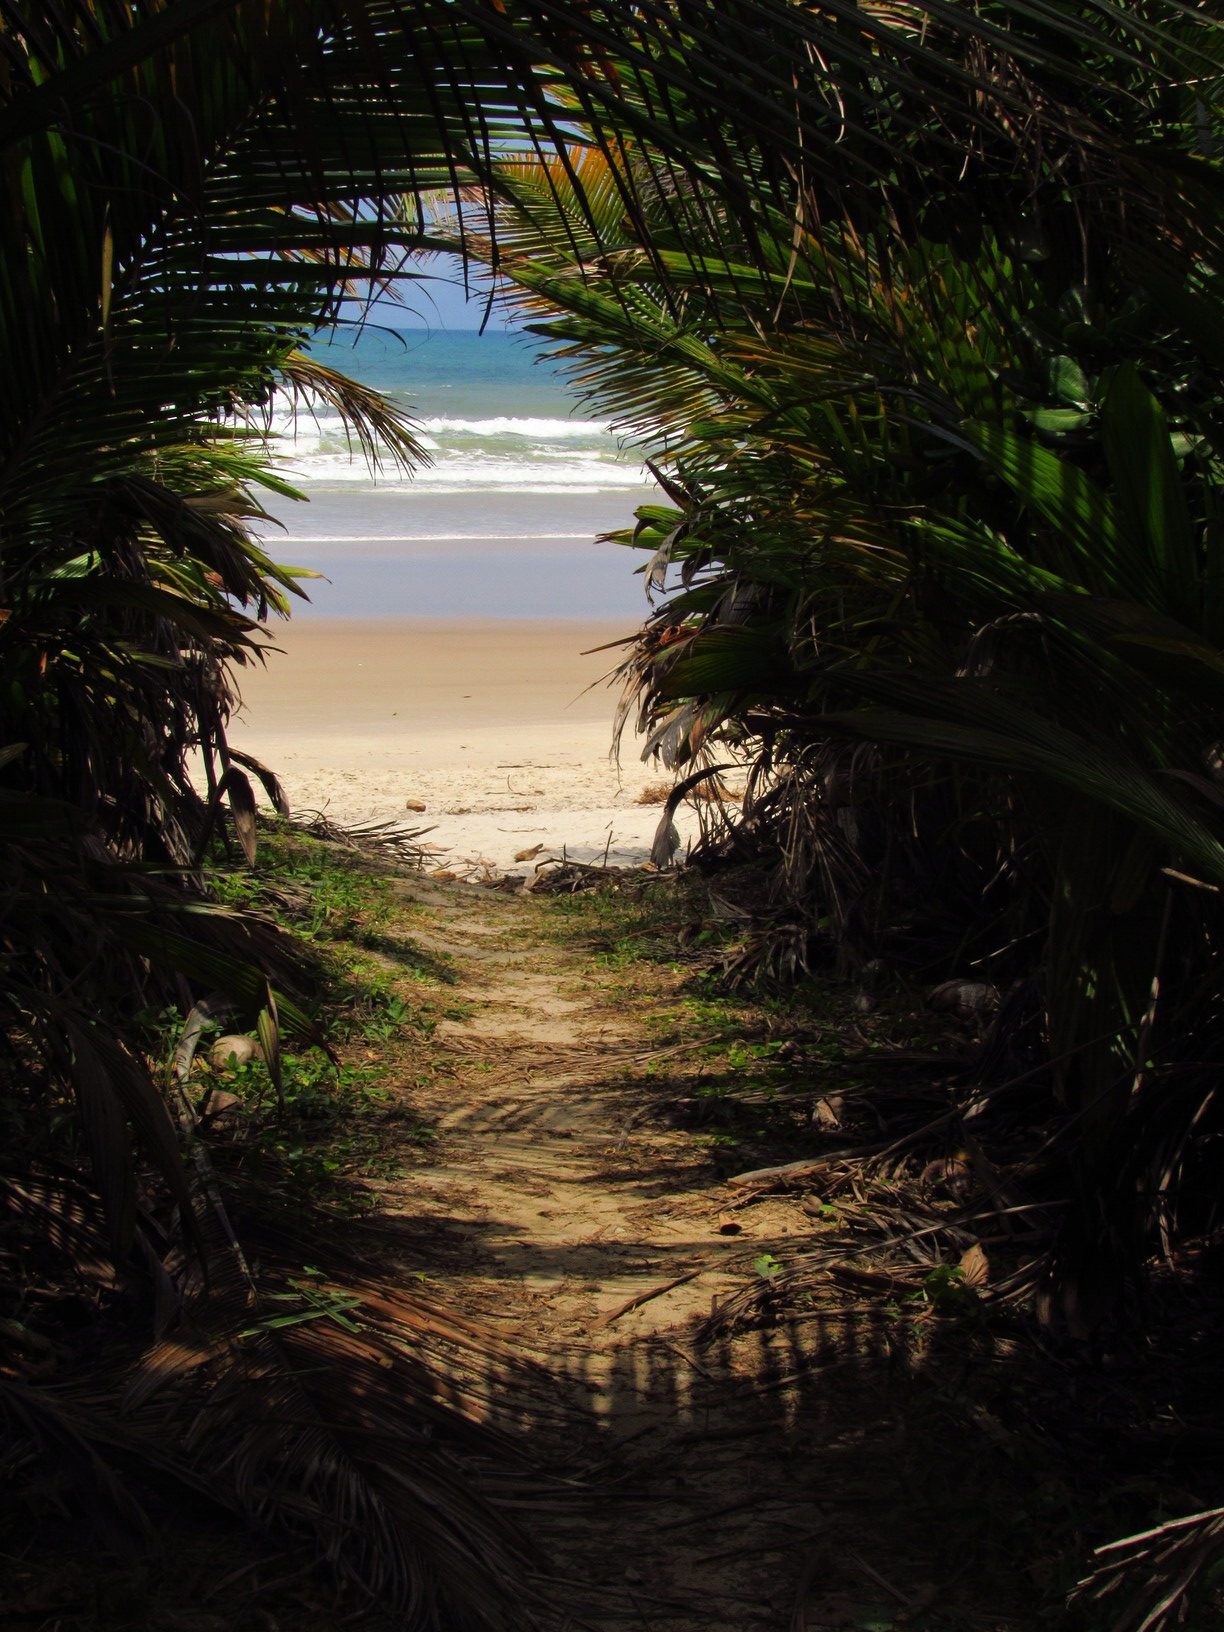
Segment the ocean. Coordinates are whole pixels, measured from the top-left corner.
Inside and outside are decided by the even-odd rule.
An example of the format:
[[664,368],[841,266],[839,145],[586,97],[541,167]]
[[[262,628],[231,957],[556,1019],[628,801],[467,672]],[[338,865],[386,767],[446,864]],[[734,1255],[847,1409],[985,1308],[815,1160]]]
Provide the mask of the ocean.
[[304,504],[272,497],[266,503],[280,526],[263,526],[261,535],[274,559],[323,574],[326,581],[308,581],[309,606],[295,606],[295,618],[641,619],[646,611],[638,553],[594,541],[600,533],[632,525],[635,508],[658,494],[635,453],[619,446],[606,424],[586,417],[554,364],[527,335],[500,330],[391,330],[370,325],[358,334],[344,328],[311,343],[320,360],[389,395],[411,415],[432,463],[409,476],[388,463],[373,475],[336,416],[283,409],[273,419],[278,470],[308,499]]

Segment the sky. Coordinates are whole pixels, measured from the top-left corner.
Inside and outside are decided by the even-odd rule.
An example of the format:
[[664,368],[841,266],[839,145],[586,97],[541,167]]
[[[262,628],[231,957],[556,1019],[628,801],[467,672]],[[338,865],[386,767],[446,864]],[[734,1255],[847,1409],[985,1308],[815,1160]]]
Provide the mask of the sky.
[[[423,265],[428,274],[420,280],[402,285],[402,301],[377,301],[371,315],[374,321],[396,329],[479,329],[486,317],[487,301],[483,294],[469,300],[465,295],[458,258],[435,256]],[[346,302],[342,316],[354,319],[362,314],[358,302]],[[495,309],[489,318],[487,328],[499,329],[505,326],[505,318]]]

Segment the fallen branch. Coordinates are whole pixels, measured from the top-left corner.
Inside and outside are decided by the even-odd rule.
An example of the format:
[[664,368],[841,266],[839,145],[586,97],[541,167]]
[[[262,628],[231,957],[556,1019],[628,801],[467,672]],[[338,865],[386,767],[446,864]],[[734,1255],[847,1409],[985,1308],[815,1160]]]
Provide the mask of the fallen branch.
[[831,1156],[805,1159],[777,1166],[762,1168],[729,1177],[724,1181],[728,1187],[736,1189],[750,1188],[804,1177],[830,1165]]
[[604,1318],[602,1324],[606,1328],[627,1313],[679,1286],[695,1279],[704,1272],[704,1267],[686,1273],[652,1289],[634,1296]]
[[661,1338],[655,1340],[659,1346],[667,1350],[679,1358],[697,1374],[712,1384],[718,1382],[714,1375],[689,1355],[678,1345]]
[[846,1555],[866,1575],[909,1610],[920,1607],[917,1602],[894,1585],[867,1561],[850,1549]]
[[633,1055],[633,1059],[635,1063],[652,1061],[711,1045],[726,1040],[725,1034],[716,1034],[709,1037],[668,1046],[663,1048]]

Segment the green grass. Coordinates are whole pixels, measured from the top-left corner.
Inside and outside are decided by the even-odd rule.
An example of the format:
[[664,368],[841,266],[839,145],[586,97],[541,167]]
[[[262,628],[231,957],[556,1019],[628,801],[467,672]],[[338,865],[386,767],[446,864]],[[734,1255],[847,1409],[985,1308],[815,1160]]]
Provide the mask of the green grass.
[[[387,1173],[385,1121],[393,1099],[384,1067],[342,1061],[337,1065],[321,1053],[284,1056],[281,1095],[277,1094],[266,1067],[257,1061],[213,1075],[208,1081],[237,1096],[242,1111],[227,1130],[222,1166],[231,1176],[257,1180],[262,1191],[316,1205],[322,1202],[342,1211],[363,1211],[373,1199],[360,1182]],[[396,1138],[426,1144],[434,1136],[430,1124],[399,1117]]]
[[686,930],[696,936],[705,933],[701,925],[701,905],[705,896],[703,886],[696,880],[667,878],[630,892],[611,888],[587,891],[576,895],[539,898],[544,917],[544,933],[556,943],[582,946],[594,954],[594,961],[603,968],[617,969],[644,961],[675,962],[678,936]]
[[429,1144],[435,1130],[411,1110],[412,1091],[432,1078],[429,1043],[440,1020],[462,1018],[466,1010],[447,989],[455,980],[452,961],[415,945],[402,924],[417,908],[395,888],[394,874],[353,853],[273,822],[263,828],[254,869],[239,872],[220,867],[210,875],[217,896],[227,904],[268,915],[311,946],[319,985],[312,1010],[321,1046],[283,1052],[279,1089],[263,1060],[217,1070],[201,1063],[193,1087],[207,1115],[212,1090],[220,1088],[238,1101],[212,1127],[222,1169],[288,1198],[354,1212],[374,1200],[363,1181],[388,1175],[394,1162],[387,1149]]
[[806,1146],[817,1100],[846,1086],[854,1074],[847,1057],[861,1048],[877,1021],[858,1018],[854,1043],[848,1041],[845,1022],[852,1009],[852,988],[818,974],[790,987],[729,988],[720,971],[721,953],[736,933],[730,924],[705,933],[697,929],[709,904],[706,885],[695,877],[655,884],[636,894],[602,891],[542,900],[541,910],[551,938],[587,949],[601,973],[595,988],[606,1002],[635,1009],[658,1055],[642,1067],[673,1124],[689,1130],[694,1148],[727,1172],[758,1161],[785,1160]]
[[254,868],[234,871],[214,864],[208,880],[216,896],[227,905],[266,912],[307,940],[329,940],[375,935],[391,920],[395,907],[392,882],[359,856],[293,830],[286,824],[269,820],[262,823]]
[[658,1056],[643,1063],[661,1114],[689,1133],[694,1148],[723,1173],[809,1155],[823,1101],[838,1100],[844,1139],[856,1128],[869,1137],[876,1126],[858,1107],[856,1095],[878,1077],[875,1054],[899,1047],[938,1049],[945,1038],[899,986],[862,1013],[857,985],[817,969],[795,983],[730,984],[724,972],[726,951],[737,944],[738,926],[724,921],[707,934],[698,930],[710,906],[709,889],[700,877],[657,883],[636,894],[601,891],[540,901],[540,910],[552,938],[592,952],[598,971],[594,989],[606,1003],[636,1010]]

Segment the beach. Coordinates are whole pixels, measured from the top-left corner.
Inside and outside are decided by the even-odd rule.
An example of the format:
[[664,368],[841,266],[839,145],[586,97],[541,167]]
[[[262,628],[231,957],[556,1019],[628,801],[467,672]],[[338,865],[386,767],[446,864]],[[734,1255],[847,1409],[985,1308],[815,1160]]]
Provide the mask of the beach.
[[[644,791],[669,779],[663,770],[641,764],[639,741],[627,731],[620,766],[609,756],[618,691],[605,682],[622,655],[612,644],[633,631],[628,621],[369,619],[290,622],[268,631],[276,648],[265,663],[238,672],[244,704],[230,731],[233,745],[267,763],[281,777],[295,814],[319,810],[341,825],[383,820],[431,830],[421,839],[437,868],[469,876],[529,871],[548,855],[634,866],[646,860],[661,813],[659,803],[638,804]],[[677,823],[685,835],[692,833],[690,813],[681,810]],[[525,862],[514,858],[538,845],[541,850]]]
[[[295,812],[320,811],[338,825],[389,821],[423,829],[431,863],[469,878],[530,869],[549,855],[632,866],[647,860],[661,812],[658,803],[638,804],[645,788],[670,782],[666,771],[641,764],[639,742],[628,732],[619,766],[610,756],[618,690],[606,682],[624,654],[613,644],[633,634],[650,608],[642,589],[642,557],[598,538],[632,526],[637,505],[659,498],[636,453],[620,446],[609,425],[585,418],[555,365],[521,333],[370,331],[313,341],[322,359],[386,393],[413,419],[429,462],[410,473],[385,460],[376,472],[355,456],[342,422],[286,401],[276,422],[279,470],[308,503],[271,493],[260,537],[273,558],[310,572],[290,623],[271,623],[268,640],[282,651],[237,675],[244,701],[230,739],[279,773]],[[692,813],[682,811],[678,827],[690,833]]]

